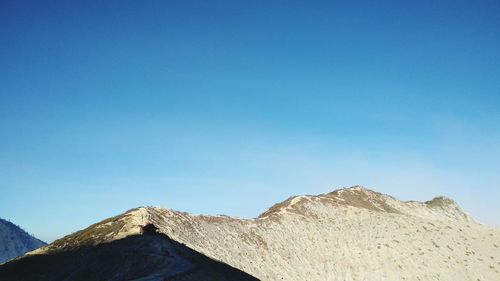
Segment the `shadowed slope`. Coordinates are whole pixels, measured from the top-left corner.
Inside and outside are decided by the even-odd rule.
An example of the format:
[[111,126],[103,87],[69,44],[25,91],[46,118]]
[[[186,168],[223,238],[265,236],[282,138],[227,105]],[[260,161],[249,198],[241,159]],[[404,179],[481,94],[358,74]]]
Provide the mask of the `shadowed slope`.
[[259,280],[242,271],[225,264],[209,258],[161,234],[153,234],[149,231],[143,235],[135,235],[111,242],[92,246],[88,246],[41,255],[32,255],[9,262],[0,267],[0,281],[10,280],[23,281],[45,281],[64,280],[68,281],[117,280],[200,281],[252,281]]
[[18,226],[8,221],[4,220],[0,218],[0,263],[2,263],[9,260],[25,254],[25,253],[46,245],[44,242],[32,236]]

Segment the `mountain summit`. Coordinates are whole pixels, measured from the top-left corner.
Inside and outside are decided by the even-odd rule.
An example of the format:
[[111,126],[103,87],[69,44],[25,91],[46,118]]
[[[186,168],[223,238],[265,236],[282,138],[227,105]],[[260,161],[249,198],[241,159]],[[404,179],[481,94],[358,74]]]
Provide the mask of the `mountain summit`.
[[159,207],[140,207],[101,222],[63,238],[20,259],[0,266],[0,281],[16,275],[15,280],[231,280],[319,280],[500,280],[500,230],[478,224],[450,198],[438,197],[426,202],[404,201],[358,186],[325,194],[293,197],[275,205],[254,219],[241,219],[224,216],[193,215]]

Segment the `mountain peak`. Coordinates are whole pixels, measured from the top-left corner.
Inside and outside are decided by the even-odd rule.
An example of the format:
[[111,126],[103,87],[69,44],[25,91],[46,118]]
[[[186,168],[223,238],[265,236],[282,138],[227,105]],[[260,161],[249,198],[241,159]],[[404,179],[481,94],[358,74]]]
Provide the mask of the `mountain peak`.
[[438,219],[462,219],[468,221],[473,221],[470,217],[462,211],[458,205],[451,199],[443,196],[435,198],[429,201],[425,202],[410,201],[406,202],[399,200],[389,195],[374,191],[363,186],[357,185],[351,187],[341,188],[325,194],[294,196],[274,205],[263,213],[257,217],[260,219],[269,218],[279,219],[279,217],[288,214],[292,214],[308,216],[314,216],[314,212],[318,210],[316,205],[320,204],[329,208],[354,208],[377,212],[382,212],[398,214],[403,214]]

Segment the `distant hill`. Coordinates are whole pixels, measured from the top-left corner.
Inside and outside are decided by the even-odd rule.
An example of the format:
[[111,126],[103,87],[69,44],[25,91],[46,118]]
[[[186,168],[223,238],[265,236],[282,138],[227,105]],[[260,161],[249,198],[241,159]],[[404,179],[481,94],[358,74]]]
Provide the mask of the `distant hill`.
[[21,258],[0,266],[0,280],[30,281],[61,280],[71,281],[114,280],[207,281],[279,280],[296,281],[354,280],[358,281],[407,280],[473,281],[500,280],[500,229],[478,224],[452,200],[443,196],[426,202],[401,201],[393,197],[356,186],[318,195],[295,196],[275,205],[255,219],[242,219],[225,216],[211,216],[195,215],[157,207],[140,207],[98,223],[54,242]]
[[28,252],[36,249],[46,245],[44,242],[32,236],[18,226],[6,220],[0,218],[0,264],[14,258],[21,256]]

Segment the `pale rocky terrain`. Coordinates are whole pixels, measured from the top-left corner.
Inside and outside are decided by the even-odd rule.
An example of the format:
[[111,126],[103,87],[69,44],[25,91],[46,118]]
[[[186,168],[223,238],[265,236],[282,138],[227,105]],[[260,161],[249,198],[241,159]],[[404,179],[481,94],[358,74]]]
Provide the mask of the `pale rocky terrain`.
[[[500,280],[500,230],[477,223],[452,200],[444,197],[439,197],[427,202],[404,202],[389,196],[357,186],[319,195],[293,197],[272,207],[256,219],[241,219],[224,216],[212,216],[194,215],[156,207],[141,207],[109,219],[59,240],[30,254],[21,260],[74,250],[83,247],[96,247],[143,234],[144,226],[173,241],[209,258],[245,272],[261,280],[333,281],[340,280],[450,280],[493,281]],[[144,274],[144,280],[175,280],[166,278],[171,270],[175,270],[176,266],[164,267]],[[211,278],[186,278],[181,280],[211,280]],[[2,278],[2,267],[0,267],[0,280],[7,280]],[[153,279],[162,275],[166,279]]]
[[43,242],[35,238],[26,232],[18,226],[6,220],[0,219],[0,264],[11,259],[21,256],[28,252],[38,248],[47,245]]

